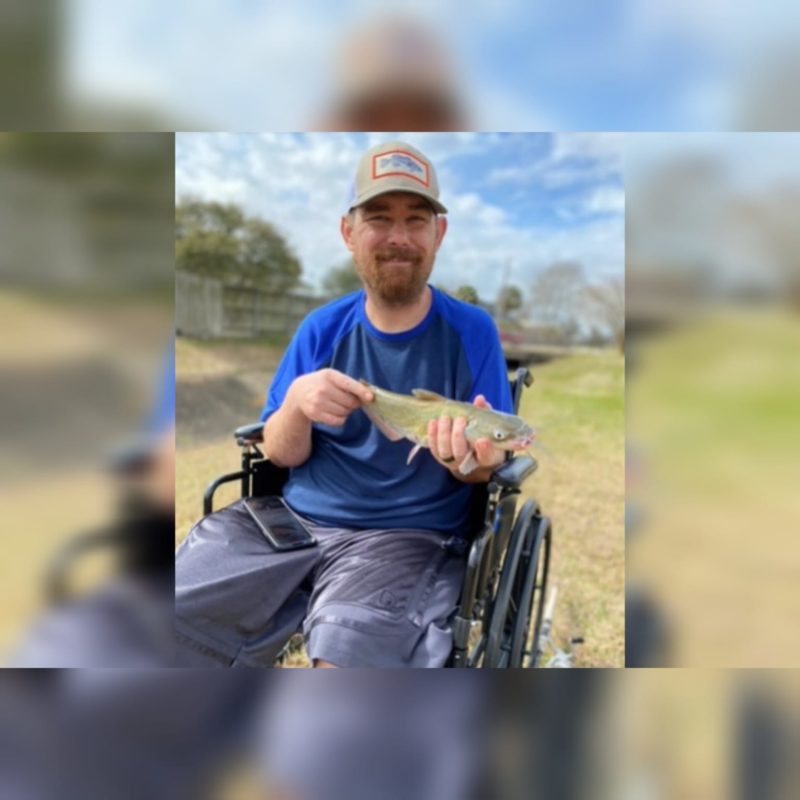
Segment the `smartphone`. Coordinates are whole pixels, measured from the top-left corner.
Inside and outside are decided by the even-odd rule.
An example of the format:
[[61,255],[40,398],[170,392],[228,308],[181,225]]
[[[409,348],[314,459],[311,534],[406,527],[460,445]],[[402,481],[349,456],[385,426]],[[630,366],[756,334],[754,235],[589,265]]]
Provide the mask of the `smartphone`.
[[258,526],[261,532],[274,548],[279,551],[286,551],[309,547],[316,544],[316,540],[280,497],[273,496],[245,498],[244,505]]

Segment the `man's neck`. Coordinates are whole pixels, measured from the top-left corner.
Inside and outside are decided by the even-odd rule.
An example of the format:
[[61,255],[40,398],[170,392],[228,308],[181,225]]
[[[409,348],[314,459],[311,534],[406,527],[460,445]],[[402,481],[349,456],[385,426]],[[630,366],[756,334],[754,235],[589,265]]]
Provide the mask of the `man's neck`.
[[382,303],[368,293],[365,306],[365,313],[371,324],[378,330],[384,333],[400,333],[410,330],[419,324],[426,316],[432,305],[432,289],[427,285],[419,298],[407,305],[401,306],[389,306]]

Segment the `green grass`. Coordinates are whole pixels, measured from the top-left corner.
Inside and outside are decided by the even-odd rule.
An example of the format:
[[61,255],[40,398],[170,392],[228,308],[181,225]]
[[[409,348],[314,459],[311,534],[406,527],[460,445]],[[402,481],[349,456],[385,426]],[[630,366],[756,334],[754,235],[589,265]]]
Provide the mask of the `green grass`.
[[625,494],[624,453],[624,360],[619,353],[608,351],[595,355],[584,355],[555,360],[534,369],[535,382],[523,397],[521,415],[539,429],[544,450],[534,451],[540,467],[523,488],[523,496],[535,498],[553,525],[553,557],[549,584],[558,587],[553,640],[561,647],[571,638],[581,636],[586,642],[576,650],[576,665],[603,667],[624,666],[624,498]]
[[640,344],[635,373],[629,381],[628,432],[643,462],[642,475],[631,488],[630,500],[642,509],[642,531],[629,551],[628,578],[647,588],[666,619],[671,635],[671,659],[676,666],[751,667],[794,666],[800,659],[800,629],[797,625],[797,578],[800,561],[796,532],[800,527],[797,498],[800,467],[800,319],[795,311],[777,307],[719,308]]

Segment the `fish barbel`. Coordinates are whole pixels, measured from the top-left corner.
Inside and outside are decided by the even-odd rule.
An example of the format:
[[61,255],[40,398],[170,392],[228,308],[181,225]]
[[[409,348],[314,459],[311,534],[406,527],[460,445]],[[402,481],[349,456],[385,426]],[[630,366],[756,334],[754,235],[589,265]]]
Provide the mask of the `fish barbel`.
[[[412,390],[412,395],[397,394],[372,385],[361,378],[361,383],[373,393],[374,401],[362,404],[362,408],[368,417],[391,442],[406,438],[415,444],[407,460],[408,464],[422,447],[429,447],[427,432],[429,422],[446,415],[451,418],[464,417],[468,420],[465,430],[466,439],[472,446],[479,438],[489,439],[495,447],[505,450],[523,450],[531,444],[536,433],[521,417],[501,412],[477,407],[468,403],[453,400],[427,390],[417,389]],[[459,466],[459,471],[466,475],[479,465],[472,449]]]

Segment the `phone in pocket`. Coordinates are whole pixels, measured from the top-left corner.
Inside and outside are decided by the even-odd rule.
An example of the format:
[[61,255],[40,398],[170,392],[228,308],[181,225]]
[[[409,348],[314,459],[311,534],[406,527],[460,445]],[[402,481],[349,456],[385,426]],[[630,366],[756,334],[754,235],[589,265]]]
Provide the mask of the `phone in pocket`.
[[316,540],[292,511],[288,507],[280,497],[273,496],[247,498],[244,502],[244,506],[257,524],[261,532],[275,549],[281,551],[295,550],[312,546],[316,544]]

